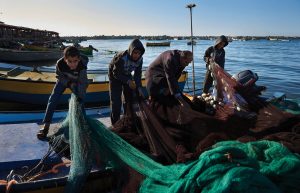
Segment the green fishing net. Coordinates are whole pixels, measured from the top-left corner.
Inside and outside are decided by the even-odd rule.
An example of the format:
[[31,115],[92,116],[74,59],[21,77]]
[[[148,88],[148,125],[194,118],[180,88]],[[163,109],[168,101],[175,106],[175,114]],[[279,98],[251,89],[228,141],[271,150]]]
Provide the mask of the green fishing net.
[[72,95],[69,105],[69,113],[62,126],[70,145],[72,163],[68,180],[65,192],[80,192],[81,188],[85,181],[97,156],[100,157],[101,161],[108,166],[118,169],[128,166],[145,177],[138,191],[142,193],[185,193],[208,192],[213,193],[224,192],[258,193],[256,192],[271,193],[282,192],[293,193],[300,192],[300,159],[299,155],[292,153],[280,143],[269,141],[259,141],[246,143],[242,143],[235,141],[227,141],[218,143],[209,150],[201,154],[198,159],[190,162],[165,166],[152,160],[152,159],[129,144],[117,135],[109,130],[99,121],[86,116],[81,103],[77,102],[76,97]]
[[281,100],[275,100],[271,101],[271,103],[280,109],[293,114],[300,114],[300,99],[285,99]]

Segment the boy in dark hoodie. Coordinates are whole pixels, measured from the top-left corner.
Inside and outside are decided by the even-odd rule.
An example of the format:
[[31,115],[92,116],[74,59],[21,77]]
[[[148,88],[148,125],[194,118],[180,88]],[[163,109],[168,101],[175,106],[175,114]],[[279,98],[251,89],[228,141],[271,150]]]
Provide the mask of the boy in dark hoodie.
[[133,96],[133,92],[137,89],[141,94],[141,85],[142,87],[141,80],[142,72],[143,56],[145,49],[143,45],[139,39],[134,39],[130,44],[128,50],[121,52],[117,53],[114,57],[109,65],[109,74],[108,72],[109,80],[110,103],[111,105],[111,123],[115,124],[120,118],[122,104],[122,100],[121,96],[123,91],[125,102],[124,107],[132,102]]
[[215,40],[215,45],[210,47],[205,51],[204,58],[203,58],[206,63],[206,67],[207,71],[205,77],[203,85],[203,93],[208,93],[209,90],[212,85],[213,79],[211,75],[211,72],[208,66],[209,66],[210,62],[215,62],[221,67],[224,69],[225,61],[225,53],[224,46],[225,48],[228,44],[228,41],[226,37],[224,35],[220,35],[222,36],[218,37],[216,41]]
[[58,60],[56,66],[56,76],[57,80],[52,92],[49,98],[44,119],[43,118],[44,127],[37,134],[38,139],[45,139],[47,136],[51,121],[52,121],[53,114],[61,96],[68,87],[73,93],[77,95],[79,101],[82,102],[85,96],[87,87],[88,87],[87,70],[88,57],[81,55],[78,49],[73,46],[71,46],[64,49],[64,57]]

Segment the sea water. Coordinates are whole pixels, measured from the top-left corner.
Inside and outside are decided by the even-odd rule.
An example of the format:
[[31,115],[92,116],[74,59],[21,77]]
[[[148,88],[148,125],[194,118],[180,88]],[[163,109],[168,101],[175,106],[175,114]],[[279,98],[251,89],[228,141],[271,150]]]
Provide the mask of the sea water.
[[[249,41],[233,41],[225,48],[226,54],[225,70],[232,75],[244,70],[251,70],[259,75],[259,79],[256,85],[263,85],[267,87],[267,90],[262,94],[267,97],[271,97],[274,92],[284,92],[288,98],[300,100],[300,47],[300,40],[282,41],[256,40],[251,40]],[[132,39],[111,39],[109,40],[90,40],[81,42],[81,46],[86,46],[91,45],[99,50],[91,57],[88,66],[89,70],[96,70],[100,69],[106,71],[111,60],[116,52],[127,50]],[[197,44],[193,46],[194,52],[194,62],[196,89],[201,89],[204,76],[206,71],[203,56],[206,49],[214,44],[214,40],[196,40]],[[179,49],[180,50],[191,50],[191,45],[187,45],[187,40],[171,40],[171,44],[170,47],[145,47],[144,62],[143,66],[146,67],[161,53],[167,50]],[[192,62],[186,69],[189,73],[189,77],[185,89],[188,90],[193,88],[192,83]],[[146,45],[147,40],[141,40],[144,45]],[[50,66],[49,68],[54,68],[54,66]]]
[[[267,97],[272,96],[274,92],[285,92],[288,98],[300,99],[300,40],[282,41],[256,40],[252,40],[250,41],[233,41],[225,48],[226,56],[225,69],[232,75],[243,70],[251,70],[259,75],[259,79],[257,82],[258,85],[264,85],[268,88],[263,94]],[[82,45],[92,45],[97,48],[100,52],[94,52],[94,57],[91,57],[89,67],[92,69],[107,69],[109,63],[114,55],[114,52],[122,51],[128,49],[131,40],[91,40],[82,42]],[[201,89],[206,70],[203,58],[205,51],[208,47],[214,44],[214,40],[197,40],[197,44],[193,46],[194,52],[194,62],[196,89]],[[144,56],[143,55],[145,68],[162,52],[170,49],[191,50],[191,46],[187,44],[187,40],[172,40],[170,47],[145,47],[146,49]],[[189,73],[189,78],[185,89],[192,89],[192,63],[186,69]],[[145,45],[147,41],[142,39],[143,44]]]

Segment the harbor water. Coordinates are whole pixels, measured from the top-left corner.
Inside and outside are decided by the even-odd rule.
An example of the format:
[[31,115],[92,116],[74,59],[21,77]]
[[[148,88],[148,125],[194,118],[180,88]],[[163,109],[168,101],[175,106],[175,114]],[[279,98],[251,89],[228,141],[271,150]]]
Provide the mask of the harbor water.
[[[299,100],[300,98],[300,67],[300,40],[282,41],[256,40],[252,40],[250,41],[233,41],[225,48],[226,56],[225,69],[232,75],[243,70],[251,70],[259,75],[259,79],[256,84],[266,86],[267,90],[263,94],[264,96],[271,97],[274,92],[284,92],[288,98]],[[90,57],[90,61],[88,67],[91,70],[102,70],[107,71],[109,62],[110,62],[116,52],[126,50],[131,41],[130,39],[112,39],[108,40],[90,40],[81,42],[81,46],[86,46],[91,45],[100,51],[98,52],[94,52],[94,56]],[[214,44],[214,40],[196,40],[197,44],[194,47],[194,63],[195,71],[196,89],[201,89],[206,69],[203,57],[205,50],[210,46]],[[172,40],[170,47],[145,47],[146,49],[144,56],[144,67],[146,67],[163,51],[171,49],[191,50],[191,46],[186,44],[188,40]],[[186,90],[193,88],[192,83],[192,63],[186,69],[189,73],[189,77],[186,86]],[[54,63],[52,66],[48,64],[47,68],[54,69]],[[147,40],[142,40],[143,44],[146,45]],[[0,63],[2,67],[6,63]]]

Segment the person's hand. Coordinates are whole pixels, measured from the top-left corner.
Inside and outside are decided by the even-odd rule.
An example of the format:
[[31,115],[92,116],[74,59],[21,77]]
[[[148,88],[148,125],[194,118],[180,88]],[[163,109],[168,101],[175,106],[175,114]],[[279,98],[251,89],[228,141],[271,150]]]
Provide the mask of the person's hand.
[[210,65],[212,63],[214,63],[214,58],[210,57],[209,60]]
[[78,92],[78,87],[77,83],[72,82],[72,83],[69,84],[69,87],[74,94],[77,94]]
[[130,88],[130,89],[135,90],[136,89],[136,85],[134,81],[133,80],[129,80],[128,83],[128,84]]
[[178,100],[182,107],[190,108],[190,106],[183,98],[180,93],[176,93],[178,94],[175,94],[175,98]]
[[209,61],[210,57],[205,57],[205,62],[208,63],[209,63]]

